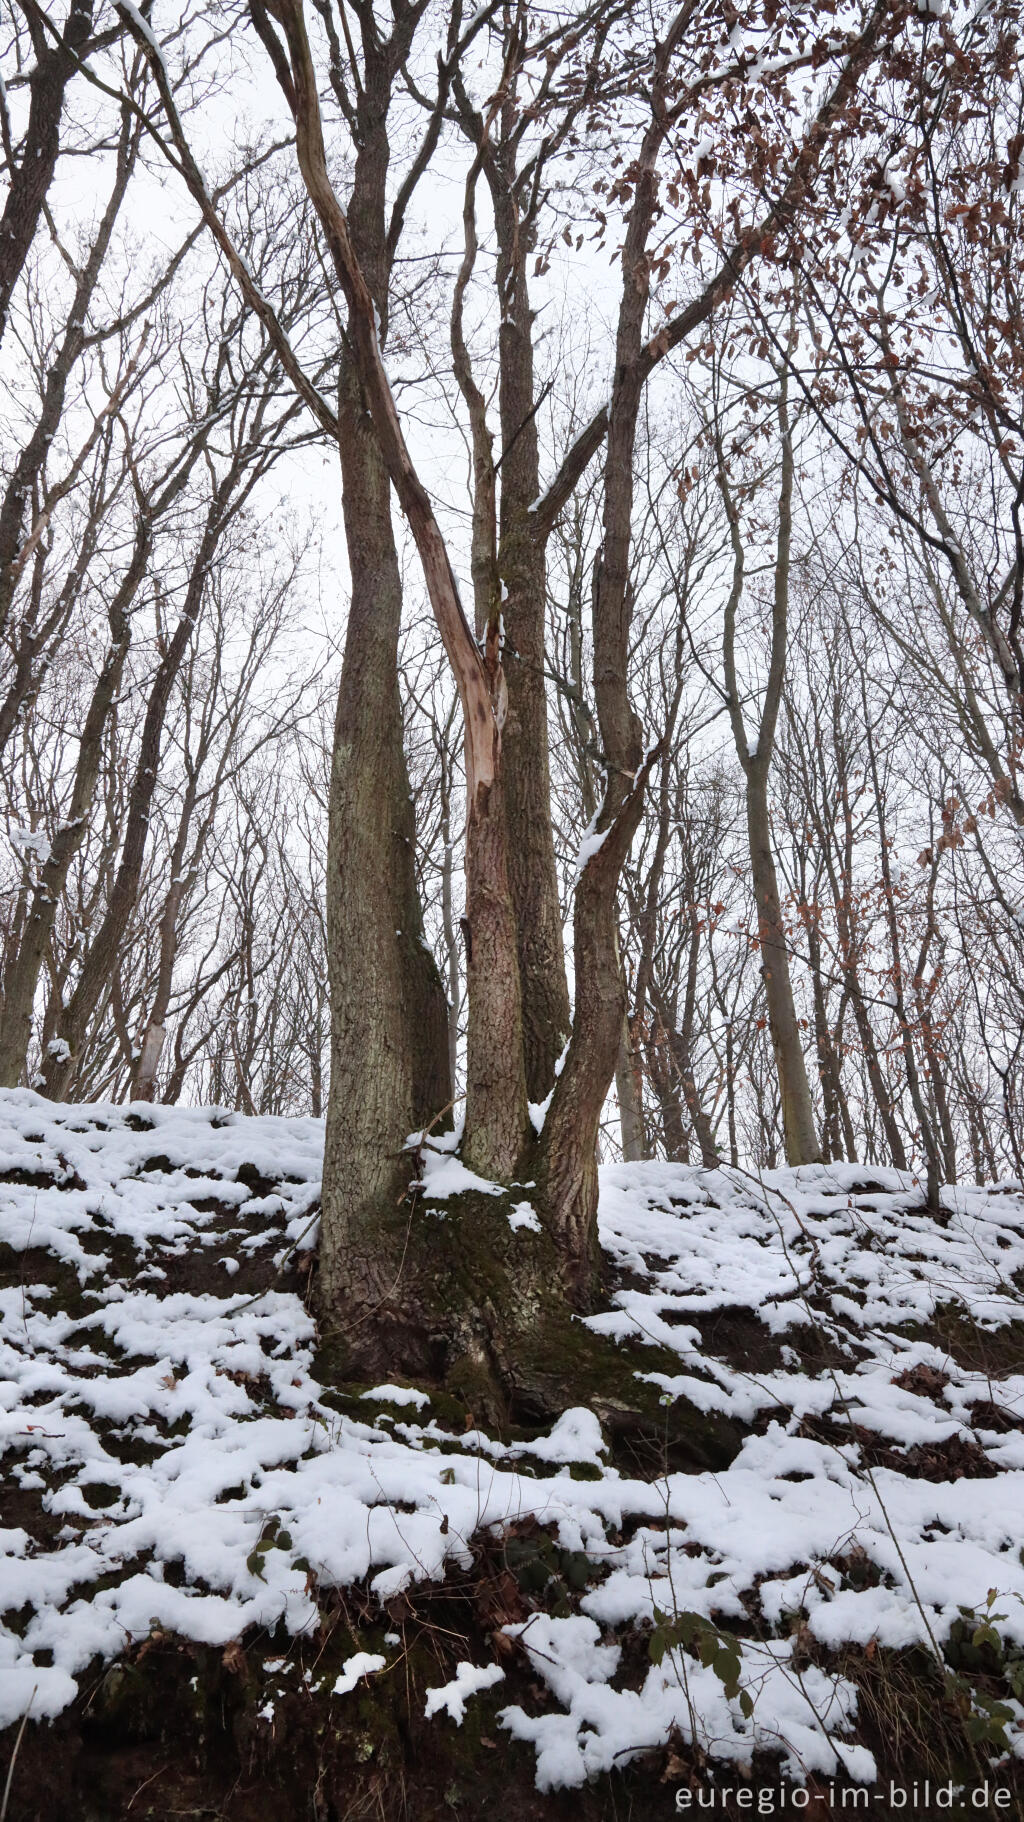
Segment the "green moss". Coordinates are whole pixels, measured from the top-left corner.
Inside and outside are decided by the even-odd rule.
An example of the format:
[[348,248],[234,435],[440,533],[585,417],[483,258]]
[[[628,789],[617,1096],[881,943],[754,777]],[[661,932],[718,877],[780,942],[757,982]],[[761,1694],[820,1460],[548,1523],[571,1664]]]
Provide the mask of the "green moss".
[[113,1484],[99,1481],[91,1481],[81,1485],[83,1499],[92,1509],[102,1509],[119,1501],[121,1497],[121,1489]]
[[[655,1371],[678,1372],[678,1358],[667,1349],[613,1341],[594,1333],[575,1316],[562,1287],[557,1251],[548,1233],[511,1229],[508,1218],[511,1192],[498,1196],[471,1192],[448,1199],[443,1220],[429,1214],[416,1202],[383,1211],[377,1241],[383,1255],[400,1259],[401,1306],[390,1312],[376,1343],[377,1356],[396,1361],[386,1374],[431,1392],[431,1415],[445,1428],[457,1432],[478,1423],[503,1440],[529,1440],[572,1404],[590,1406],[606,1426],[614,1447],[625,1446],[631,1471],[642,1461],[659,1472],[667,1466],[720,1469],[734,1458],[743,1436],[735,1424],[679,1400],[665,1407],[660,1392],[638,1376]],[[316,1372],[333,1386],[326,1399],[339,1411],[366,1420],[373,1410],[358,1395],[375,1382],[353,1377],[354,1351],[344,1330],[324,1322],[325,1338],[315,1363]],[[402,1359],[403,1336],[414,1335],[422,1360]]]

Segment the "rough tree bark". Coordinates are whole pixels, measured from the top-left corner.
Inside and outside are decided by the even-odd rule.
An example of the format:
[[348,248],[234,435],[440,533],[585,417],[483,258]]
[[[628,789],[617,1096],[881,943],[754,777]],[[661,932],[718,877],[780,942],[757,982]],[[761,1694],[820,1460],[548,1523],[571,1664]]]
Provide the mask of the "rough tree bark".
[[280,0],[275,12],[286,34],[294,88],[298,160],[306,187],[323,229],[334,268],[349,308],[349,344],[386,469],[413,533],[433,613],[459,690],[466,732],[467,832],[466,914],[469,1017],[464,1153],[475,1168],[506,1182],[512,1177],[527,1127],[525,1079],[521,1043],[521,1011],[514,917],[508,883],[500,768],[501,731],[505,710],[505,690],[499,650],[499,616],[491,614],[482,651],[466,618],[448,554],[429,497],[410,457],[381,357],[375,305],[353,243],[349,225],[327,171],[316,78],[300,0]]
[[[353,355],[343,356],[338,399],[338,443],[350,588],[345,642],[333,741],[328,810],[327,940],[331,1006],[331,1078],[328,1098],[319,1294],[327,1325],[353,1304],[371,1308],[380,1301],[400,1264],[381,1243],[385,1212],[395,1208],[410,1178],[406,1137],[432,1122],[449,1106],[453,1092],[448,1043],[448,1007],[439,971],[425,940],[415,872],[415,819],[404,749],[398,666],[403,590],[392,517],[391,484]],[[387,40],[364,27],[364,68],[352,118],[357,145],[350,213],[353,247],[382,324],[387,323],[392,257],[386,209],[389,166],[388,111],[395,70],[407,54],[414,21],[408,15]]]
[[440,978],[425,943],[414,868],[414,818],[403,746],[397,663],[403,592],[391,521],[390,483],[352,371],[347,365],[339,400],[343,508],[352,583],[331,766],[327,887],[328,949],[332,1015],[332,1064],[325,1159],[325,1218],[320,1268],[322,1302],[332,1311],[366,1279],[383,1202],[393,1206],[408,1180],[409,1160],[395,1144],[436,1118],[452,1098],[447,1065],[447,1006]]
[[508,707],[503,732],[503,783],[508,834],[509,881],[515,914],[521,986],[524,1059],[529,1100],[541,1102],[553,1088],[555,1065],[565,1045],[571,1024],[553,835],[545,683],[546,541],[531,521],[531,509],[541,492],[532,320],[527,279],[527,259],[535,238],[521,205],[522,181],[515,169],[517,115],[508,96],[499,117],[497,144],[483,162],[492,202],[497,249],[496,280],[500,313],[499,339],[500,507],[497,559],[505,627],[503,655]]

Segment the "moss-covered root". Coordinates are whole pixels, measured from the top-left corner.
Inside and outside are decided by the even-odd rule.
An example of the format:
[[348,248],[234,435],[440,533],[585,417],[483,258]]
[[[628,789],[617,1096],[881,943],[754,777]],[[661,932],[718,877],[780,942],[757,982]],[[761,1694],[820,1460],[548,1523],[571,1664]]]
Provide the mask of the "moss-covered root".
[[661,1459],[687,1468],[721,1467],[734,1457],[741,1438],[735,1426],[720,1417],[708,1417],[683,1400],[668,1402],[643,1376],[656,1371],[678,1371],[678,1359],[662,1348],[615,1342],[590,1330],[570,1306],[561,1285],[556,1250],[544,1228],[512,1223],[509,1217],[525,1198],[515,1189],[505,1194],[465,1193],[434,1204],[421,1199],[388,1215],[381,1243],[401,1261],[388,1295],[368,1322],[364,1309],[349,1323],[340,1311],[323,1315],[318,1372],[336,1386],[398,1376],[422,1387],[443,1390],[467,1421],[482,1423],[500,1436],[545,1427],[567,1408],[580,1404],[594,1408],[612,1441],[655,1471]]

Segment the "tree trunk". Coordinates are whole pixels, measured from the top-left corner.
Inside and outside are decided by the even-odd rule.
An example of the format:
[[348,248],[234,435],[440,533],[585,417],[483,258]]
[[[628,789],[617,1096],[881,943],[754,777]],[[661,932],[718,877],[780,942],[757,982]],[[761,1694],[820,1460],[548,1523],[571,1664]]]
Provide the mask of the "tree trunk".
[[170,864],[171,882],[158,925],[159,940],[157,978],[153,999],[143,1031],[142,1041],[133,1057],[129,1098],[146,1101],[155,1100],[157,1076],[166,1038],[166,1021],[172,993],[175,966],[178,952],[178,919],[186,892],[185,865],[185,849],[191,820],[194,813],[197,779],[193,776],[189,781],[176,837],[171,851]]
[[459,933],[454,916],[454,879],[455,859],[452,835],[452,794],[451,755],[447,740],[450,717],[439,735],[439,770],[440,832],[443,852],[441,890],[442,929],[444,934],[447,962],[447,1006],[448,1062],[450,1089],[454,1096],[457,1077],[459,1026],[462,996],[459,954]]
[[[541,529],[530,512],[540,493],[539,444],[536,417],[533,328],[527,281],[527,259],[535,238],[529,211],[536,206],[536,192],[517,183],[516,159],[521,146],[521,118],[511,91],[493,121],[486,126],[456,75],[455,92],[463,128],[478,149],[464,208],[466,255],[453,309],[453,349],[456,375],[471,414],[475,477],[473,569],[478,637],[489,614],[500,610],[505,628],[501,655],[508,698],[502,737],[503,796],[507,830],[507,873],[516,928],[524,1060],[528,1099],[540,1103],[550,1091],[571,1024],[553,833],[545,677],[546,545],[550,525]],[[497,246],[496,285],[500,305],[498,382],[501,452],[494,462],[483,397],[472,382],[461,324],[462,289],[477,253],[473,198],[477,170],[483,170],[490,194]],[[495,526],[496,479],[500,470],[500,515]]]
[[788,413],[787,380],[783,375],[778,400],[781,464],[769,666],[755,740],[750,740],[745,723],[735,661],[736,614],[743,593],[745,561],[737,509],[728,477],[720,427],[715,426],[718,479],[727,517],[733,551],[733,580],[724,616],[723,657],[729,713],[737,753],[746,781],[746,819],[761,961],[770,1030],[780,1092],[786,1159],[791,1166],[820,1160],[821,1154],[792,988],[787,941],[771,840],[768,782],[787,661],[794,458]]
[[508,1183],[515,1174],[528,1130],[520,978],[517,965],[516,927],[507,868],[507,829],[500,762],[490,783],[474,782],[472,768],[467,765],[468,793],[465,918],[469,1012],[467,1050],[466,1130],[462,1150],[468,1164],[486,1177]]
[[843,1159],[843,1138],[841,1134],[841,1109],[843,1092],[840,1068],[829,1026],[825,990],[822,975],[821,945],[815,921],[816,907],[806,907],[805,920],[814,1012],[815,1040],[823,1099],[822,1154],[824,1162]]
[[868,711],[866,681],[862,674],[861,684],[866,746],[879,839],[880,870],[882,878],[884,916],[890,945],[892,986],[910,1097],[919,1125],[926,1172],[926,1196],[930,1208],[938,1209],[941,1178],[939,1151],[922,1088],[906,1001],[896,892],[892,876],[886,809],[870,715]]
[[578,1307],[588,1306],[599,1280],[597,1144],[603,1103],[614,1074],[626,1008],[618,932],[618,885],[642,812],[649,771],[661,751],[644,754],[642,728],[629,696],[629,646],[633,604],[630,568],[637,426],[644,381],[643,333],[651,276],[647,247],[657,205],[659,153],[669,125],[667,96],[672,59],[689,21],[685,4],[676,14],[656,52],[651,95],[651,118],[636,162],[633,193],[621,255],[622,281],[604,468],[602,538],[595,569],[593,597],[593,666],[595,702],[605,770],[604,794],[592,839],[598,843],[584,860],[576,888],[574,915],[575,1012],[572,1037],[541,1137],[538,1171],[567,1293]]
[[[355,208],[346,216],[330,180],[302,0],[275,0],[273,15],[288,51],[273,39],[296,120],[299,165],[348,308],[347,346],[386,471],[413,533],[433,614],[458,687],[466,737],[467,821],[466,957],[468,1013],[465,1161],[518,1193],[524,1177],[540,1216],[539,1232],[521,1234],[510,1225],[504,1196],[471,1192],[430,1211],[419,1183],[403,1192],[400,1172],[390,1201],[382,1168],[374,1220],[353,1224],[339,1136],[351,1109],[333,1089],[326,1161],[321,1300],[328,1336],[343,1370],[455,1373],[462,1387],[554,1383],[537,1350],[553,1324],[569,1335],[564,1304],[590,1305],[597,1285],[597,1146],[600,1118],[622,1037],[624,1006],[617,938],[619,879],[640,817],[650,761],[628,691],[632,605],[630,558],[636,428],[642,389],[656,359],[642,341],[650,283],[648,241],[657,211],[657,157],[672,126],[672,62],[693,8],[684,4],[655,50],[649,127],[635,167],[622,264],[622,290],[612,396],[597,443],[607,427],[602,544],[594,587],[594,681],[605,781],[603,802],[576,888],[574,930],[576,1004],[572,1038],[537,1144],[528,1135],[526,1088],[547,1090],[565,1034],[564,1002],[553,1012],[551,990],[561,955],[552,870],[536,845],[537,819],[550,816],[543,709],[544,543],[568,469],[536,511],[535,407],[528,302],[513,260],[502,299],[502,516],[497,561],[508,599],[492,601],[474,639],[428,493],[413,464],[380,353],[381,303],[367,279]],[[331,927],[332,985],[346,982],[349,968],[367,968],[366,942],[384,943],[387,932],[360,930],[360,949],[346,958],[338,920]],[[364,800],[360,815],[336,818],[328,892],[341,892],[342,844],[362,839],[371,808]],[[384,1037],[367,1031],[360,1069],[367,1077],[393,1067]],[[686,325],[704,320],[740,269],[731,266]],[[501,619],[510,669],[521,665],[522,678],[505,685]],[[350,747],[340,719],[335,769]],[[564,1351],[555,1384],[562,1400],[567,1386]],[[335,1047],[358,1051],[349,1033],[338,1031]],[[373,33],[365,32],[363,54],[368,66]]]
[[151,1016],[147,1025],[132,1083],[132,1098],[151,1102],[155,1096],[155,1088],[157,1075],[166,1037],[166,1025],[155,1023]]
[[614,1072],[625,1013],[625,998],[618,954],[618,875],[640,813],[642,787],[634,803],[586,864],[577,886],[574,921],[576,1000],[572,1040],[542,1131],[535,1168],[547,1216],[558,1250],[562,1283],[575,1308],[589,1308],[598,1282],[599,1264],[596,1217],[598,1191],[597,1142],[602,1109]]
[[108,609],[111,640],[92,694],[80,740],[70,803],[42,866],[17,954],[9,959],[4,971],[2,1006],[0,1010],[0,1086],[13,1087],[22,1079],[30,1040],[32,1013],[40,976],[72,862],[85,837],[101,766],[106,726],[118,694],[131,637],[130,609],[146,571],[152,544],[152,518],[147,512],[139,519],[131,563]]
[[681,1096],[676,1073],[670,1056],[667,1037],[662,1026],[654,1025],[647,1044],[648,1066],[661,1113],[662,1139],[665,1155],[669,1161],[687,1163],[690,1156],[689,1138],[684,1125]]
[[879,1113],[893,1165],[899,1169],[907,1169],[907,1157],[896,1115],[895,1097],[882,1069],[877,1045],[860,979],[858,918],[853,888],[853,857],[854,835],[852,813],[844,768],[842,780],[842,797],[844,824],[844,844],[841,857],[841,872],[837,873],[829,841],[829,831],[819,826],[819,835],[834,902],[844,983],[853,1012],[869,1082]]
[[530,306],[526,278],[527,241],[515,217],[508,186],[494,197],[498,239],[498,285],[502,303],[499,398],[502,452],[498,569],[504,591],[504,666],[509,704],[503,734],[503,779],[508,833],[509,881],[516,922],[521,988],[524,1059],[529,1101],[543,1101],[555,1082],[555,1066],[569,1035],[571,1021],[552,825],[546,691],[544,678],[547,592],[545,540],[531,524],[530,507],[541,492]]
[[637,1078],[638,1074],[632,1045],[628,1019],[624,1015],[620,1045],[615,1068],[615,1081],[619,1112],[622,1155],[625,1162],[641,1161],[646,1155],[646,1149],[641,1097]]
[[757,927],[770,1030],[780,1090],[786,1160],[792,1166],[821,1159],[803,1048],[803,1041],[793,995],[784,918],[782,913],[770,833],[770,821],[764,768],[757,766],[747,777],[747,827],[752,876],[757,912]]
[[877,1046],[859,981],[856,977],[856,964],[852,957],[846,968],[847,979],[851,982],[850,994],[869,1081],[882,1122],[887,1144],[894,1167],[901,1170],[907,1169],[908,1162],[901,1132],[895,1116],[894,1098],[881,1066]]
[[684,1021],[683,1029],[677,1029],[669,1023],[666,1027],[666,1036],[672,1063],[682,1090],[683,1098],[700,1151],[702,1166],[709,1169],[717,1168],[720,1161],[711,1121],[698,1095],[693,1068],[690,1030]]
[[55,44],[32,10],[28,11],[36,61],[28,77],[29,97],[28,120],[20,163],[9,174],[9,189],[0,222],[0,339],[5,331],[12,292],[26,260],[53,179],[60,146],[60,126],[66,87],[86,49],[92,28],[93,0],[71,0],[60,43]]
[[399,1263],[386,1257],[372,1270],[379,1215],[394,1208],[409,1180],[410,1160],[402,1148],[407,1135],[435,1120],[451,1100],[446,1001],[440,976],[424,941],[414,862],[414,821],[405,756],[397,666],[403,592],[391,516],[390,483],[352,366],[346,362],[339,397],[344,520],[352,586],[335,729],[330,787],[327,880],[328,955],[332,1014],[331,1073],[327,1118],[319,1296],[327,1323],[366,1297],[376,1298]]

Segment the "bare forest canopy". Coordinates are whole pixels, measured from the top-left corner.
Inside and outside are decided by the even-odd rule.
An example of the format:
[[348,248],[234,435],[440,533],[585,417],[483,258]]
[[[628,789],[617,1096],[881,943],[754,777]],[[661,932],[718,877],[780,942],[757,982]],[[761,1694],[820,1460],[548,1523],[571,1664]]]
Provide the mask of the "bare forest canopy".
[[421,1370],[434,1313],[400,1214],[410,1131],[458,1119],[464,1165],[487,1180],[535,1184],[545,1242],[535,1270],[583,1307],[595,1286],[598,1156],[767,1165],[847,1160],[921,1170],[928,1184],[1024,1173],[1024,791],[1021,784],[1024,556],[1021,18],[1015,2],[533,4],[494,0],[471,15],[449,0],[251,0],[251,5],[15,0],[2,25],[0,605],[2,791],[0,1082],[71,1099],[210,1101],[250,1114],[327,1114],[321,1309],[383,1309],[389,1339],[358,1342],[371,1368],[390,1348]]

